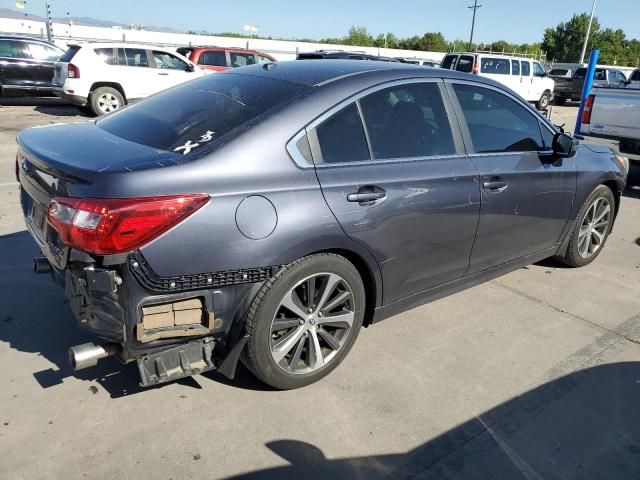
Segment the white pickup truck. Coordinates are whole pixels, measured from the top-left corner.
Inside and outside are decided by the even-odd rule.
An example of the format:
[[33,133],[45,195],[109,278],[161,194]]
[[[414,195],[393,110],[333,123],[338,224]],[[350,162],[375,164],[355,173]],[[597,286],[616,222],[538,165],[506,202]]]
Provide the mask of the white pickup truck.
[[634,88],[594,88],[586,101],[582,117],[581,134],[591,136],[619,140],[619,151],[631,159],[640,161],[640,89]]

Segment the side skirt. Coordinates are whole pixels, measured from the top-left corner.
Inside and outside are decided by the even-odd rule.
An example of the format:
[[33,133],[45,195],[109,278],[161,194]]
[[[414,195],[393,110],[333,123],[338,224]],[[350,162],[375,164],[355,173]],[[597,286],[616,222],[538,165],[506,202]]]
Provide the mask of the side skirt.
[[482,271],[430,289],[416,293],[412,295],[383,306],[376,308],[373,318],[372,323],[376,323],[392,316],[417,307],[498,277],[555,255],[559,250],[558,245],[534,254],[523,257],[487,270]]

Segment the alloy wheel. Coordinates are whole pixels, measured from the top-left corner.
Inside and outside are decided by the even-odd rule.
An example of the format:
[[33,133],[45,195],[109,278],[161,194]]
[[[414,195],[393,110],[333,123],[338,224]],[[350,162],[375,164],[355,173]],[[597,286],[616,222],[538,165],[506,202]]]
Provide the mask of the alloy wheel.
[[609,200],[603,197],[597,197],[590,206],[583,218],[578,235],[578,253],[583,258],[589,258],[595,254],[602,246],[609,229],[611,218],[611,206]]
[[98,97],[98,106],[100,110],[104,113],[109,113],[116,110],[120,107],[120,103],[117,97],[110,93],[104,93]]
[[270,344],[272,358],[279,367],[289,373],[300,374],[313,372],[329,364],[343,347],[351,332],[355,316],[353,293],[346,281],[335,273],[318,273],[304,279],[289,290],[280,303],[272,320],[270,331],[271,335]]

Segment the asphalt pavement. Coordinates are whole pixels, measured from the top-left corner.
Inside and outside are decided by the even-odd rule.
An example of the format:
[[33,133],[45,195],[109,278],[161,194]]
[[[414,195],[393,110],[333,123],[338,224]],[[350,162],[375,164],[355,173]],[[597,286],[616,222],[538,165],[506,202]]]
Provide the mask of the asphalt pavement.
[[[548,260],[394,317],[363,331],[345,362],[323,381],[300,390],[284,392],[269,390],[242,368],[233,382],[214,372],[151,389],[139,388],[136,368],[108,359],[95,368],[73,373],[66,363],[66,347],[93,339],[76,327],[62,290],[45,275],[32,274],[31,261],[38,253],[21,220],[14,170],[16,133],[22,128],[59,122],[91,120],[76,109],[53,99],[0,101],[0,429],[0,479],[97,479],[340,478],[578,479],[595,478],[623,480],[640,479],[640,164],[634,164],[616,225],[601,256],[585,269],[568,269]],[[554,107],[553,122],[575,122],[576,106]]]

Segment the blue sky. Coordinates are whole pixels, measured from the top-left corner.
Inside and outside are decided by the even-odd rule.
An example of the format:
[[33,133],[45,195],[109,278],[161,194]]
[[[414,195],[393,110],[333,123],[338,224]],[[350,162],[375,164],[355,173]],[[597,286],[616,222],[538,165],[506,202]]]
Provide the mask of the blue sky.
[[[365,2],[350,0],[281,1],[239,0],[184,0],[176,1],[142,0],[50,0],[55,16],[64,16],[68,10],[72,16],[88,16],[104,20],[196,30],[242,32],[242,25],[248,22],[259,26],[259,34],[290,38],[310,37],[315,38],[343,36],[353,24],[364,26],[373,34],[390,31],[400,36],[409,36],[430,31],[440,31],[449,39],[468,39],[472,12],[466,8],[474,0],[370,0]],[[521,43],[541,40],[544,28],[569,19],[573,13],[590,11],[592,0],[479,0],[483,7],[478,11],[475,40],[485,42],[501,39]],[[640,38],[640,0],[598,0],[596,14],[604,26],[623,29],[630,38]],[[27,12],[43,15],[45,0],[27,0]],[[15,8],[15,0],[0,0],[0,7]]]

